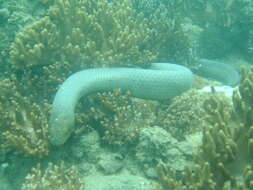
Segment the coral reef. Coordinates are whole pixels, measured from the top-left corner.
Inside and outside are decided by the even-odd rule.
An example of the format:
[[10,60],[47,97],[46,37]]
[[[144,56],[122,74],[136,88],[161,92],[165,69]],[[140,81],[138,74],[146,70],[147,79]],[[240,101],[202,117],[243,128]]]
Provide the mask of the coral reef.
[[225,109],[223,100],[214,95],[205,101],[204,107],[207,112],[207,120],[209,124],[205,129],[203,135],[202,145],[199,152],[196,157],[196,166],[193,168],[186,169],[182,175],[182,179],[178,181],[173,178],[173,172],[171,172],[169,168],[162,164],[158,168],[160,178],[163,189],[167,189],[170,187],[174,187],[174,189],[202,189],[204,188],[209,190],[228,189],[233,189],[248,190],[253,188],[252,161],[252,144],[253,140],[252,131],[253,122],[252,118],[253,98],[252,94],[253,86],[253,67],[242,70],[242,79],[238,91],[234,92],[233,99],[233,108],[231,112]]
[[193,89],[184,93],[180,96],[175,97],[170,101],[168,105],[160,106],[158,109],[157,118],[156,123],[167,131],[172,134],[173,137],[179,140],[183,140],[185,137],[187,135],[203,129],[206,124],[205,119],[205,112],[203,108],[203,102],[208,98],[209,94],[199,93],[197,90]]
[[148,18],[149,18],[150,22],[150,26],[154,31],[152,38],[150,42],[151,49],[156,52],[158,50],[158,56],[157,60],[161,62],[162,61],[168,61],[186,65],[189,67],[194,67],[196,60],[198,56],[197,52],[198,46],[199,37],[202,31],[200,27],[194,24],[190,18],[184,17],[177,12],[178,9],[176,4],[169,5],[161,3]]
[[14,149],[19,152],[29,155],[37,157],[42,157],[48,155],[49,151],[48,131],[47,133],[48,124],[47,121],[50,107],[48,103],[37,103],[30,97],[26,97],[19,93],[15,84],[18,83],[10,79],[5,79],[0,81],[0,112],[2,115],[0,122],[0,126],[1,134],[0,139],[2,148],[10,148]]
[[48,91],[52,93],[56,90],[57,85],[65,79],[71,73],[75,71],[90,67],[141,65],[154,59],[155,57],[149,50],[145,48],[145,44],[149,41],[152,30],[147,26],[147,21],[141,14],[137,14],[132,7],[131,0],[125,0],[121,2],[110,2],[106,0],[98,1],[80,1],[56,0],[49,9],[48,15],[25,29],[17,35],[15,43],[13,44],[10,52],[11,58],[11,62],[13,69],[21,79],[33,85],[33,88],[42,93],[46,86]]
[[[253,22],[253,2],[249,0],[217,0],[209,1],[201,0],[195,1],[183,0],[159,1],[150,0],[152,1],[142,0],[138,1],[134,0],[134,4],[137,10],[144,13],[147,18],[149,18],[151,24],[158,36],[161,35],[162,39],[158,38],[160,42],[157,44],[160,48],[158,53],[161,58],[166,58],[170,61],[185,62],[191,62],[193,63],[198,56],[212,59],[226,56],[234,53],[239,54],[247,58],[251,54],[247,50],[253,46],[249,46],[250,39]],[[177,52],[183,52],[183,56]],[[174,38],[169,37],[173,34]]]
[[186,146],[178,141],[174,138],[166,131],[160,127],[156,126],[151,126],[153,127],[146,128],[140,131],[139,140],[135,148],[135,156],[139,166],[142,167],[142,170],[148,178],[156,178],[157,176],[156,169],[156,165],[161,161],[165,163],[175,170],[179,171],[183,170],[185,166],[191,164],[193,146],[188,142]]
[[157,189],[168,190],[172,189],[175,190],[200,190],[205,189],[212,190],[216,190],[215,187],[216,186],[215,182],[211,180],[213,176],[211,172],[210,165],[207,163],[203,164],[202,166],[196,165],[192,167],[187,167],[183,173],[182,174],[182,180],[174,180],[178,178],[178,174],[167,165],[161,162],[157,165],[158,176],[161,184],[162,185],[157,187]]
[[7,71],[10,69],[9,66],[10,65],[9,54],[11,44],[15,39],[15,35],[20,31],[26,26],[34,22],[44,15],[45,11],[45,9],[40,3],[32,1],[32,2],[27,0],[17,1],[19,0],[16,0],[12,1],[4,1],[0,3],[0,68],[3,73],[3,71]]
[[140,130],[147,127],[155,125],[161,126],[163,128],[173,135],[173,137],[179,140],[184,140],[185,136],[203,128],[205,124],[205,112],[202,107],[203,102],[209,96],[200,93],[195,90],[188,91],[181,95],[174,98],[170,101],[161,103],[133,98],[129,92],[122,92],[118,89],[111,92],[98,93],[97,95],[88,97],[88,101],[83,98],[77,107],[76,121],[77,120],[76,126],[82,127],[85,124],[99,130],[103,138],[107,143],[115,145],[130,144],[134,143],[138,138]]
[[[154,113],[155,103],[149,101],[137,99],[131,97],[129,92],[122,93],[120,89],[117,89],[112,92],[99,93],[91,100],[90,104],[92,105],[85,115],[86,119],[84,118],[79,121],[85,120],[89,123],[99,123],[99,130],[102,134],[102,139],[106,142],[112,145],[134,144],[138,138],[139,133],[141,129],[148,127],[154,122],[156,118]],[[78,117],[81,118],[81,115]],[[142,111],[145,110],[145,112]]]
[[50,163],[49,164],[45,171],[42,170],[40,165],[39,163],[36,167],[32,168],[31,172],[27,175],[25,181],[22,185],[21,190],[46,190],[50,189],[59,190],[82,190],[84,189],[84,185],[79,175],[79,171],[74,167],[67,168],[63,162],[61,164],[57,165]]
[[[13,176],[13,181],[21,181],[20,175],[13,175],[24,161],[29,162],[29,158],[17,159],[17,152],[36,159],[30,158],[35,161],[48,155],[50,150],[48,139],[48,119],[50,107],[49,102],[60,84],[71,74],[82,69],[98,67],[125,66],[138,66],[145,67],[145,63],[156,61],[171,61],[194,68],[198,55],[215,58],[236,52],[245,55],[250,59],[253,57],[253,0],[215,0],[211,1],[199,0],[195,1],[185,0],[156,1],[152,0],[99,0],[42,0],[36,1],[26,0],[0,1],[0,114],[0,148],[7,152],[1,160],[1,167],[5,166],[9,173],[3,173],[2,181]],[[158,175],[163,189],[226,190],[230,189],[243,190],[253,189],[252,161],[253,151],[253,68],[241,72],[243,76],[238,92],[233,93],[233,110],[224,98],[215,93],[208,98],[191,91],[170,101],[168,106],[153,102],[134,98],[127,92],[116,91],[97,94],[79,104],[76,126],[91,126],[100,133],[103,141],[111,145],[131,145],[141,138],[142,142],[136,149],[139,153],[139,159],[146,171],[146,177],[158,177],[149,175],[160,158],[166,163],[158,163]],[[50,163],[45,172],[39,165],[31,171],[23,185],[21,190],[67,189],[83,190],[83,184],[76,168],[66,168],[64,164],[54,165]],[[171,164],[181,169],[191,155],[181,150],[172,149],[172,144],[163,129],[156,130],[157,136],[152,136],[154,130],[148,130],[155,125],[159,125],[181,140],[188,134],[203,128],[203,142],[195,161],[197,165],[185,169],[182,174],[171,171]],[[99,161],[100,167],[109,172],[111,162],[106,162],[109,156],[101,160],[98,156],[99,137],[97,135],[83,136],[83,143],[88,150],[79,151],[83,148],[79,142],[71,161],[85,159],[92,163]],[[146,180],[133,176],[127,177],[123,175],[101,178],[111,184],[111,180],[120,187],[126,183],[130,190],[136,187],[151,189],[150,183],[145,186]],[[92,177],[91,185],[96,184],[97,178]],[[126,163],[121,157],[120,169]],[[91,142],[97,142],[91,149]],[[23,164],[26,171],[29,164]],[[4,72],[9,78],[4,80]],[[201,107],[204,100],[204,111]],[[55,159],[53,155],[48,159]]]
[[161,1],[151,0],[133,0],[134,7],[140,12],[142,12],[147,16],[151,14],[158,8],[161,3]]

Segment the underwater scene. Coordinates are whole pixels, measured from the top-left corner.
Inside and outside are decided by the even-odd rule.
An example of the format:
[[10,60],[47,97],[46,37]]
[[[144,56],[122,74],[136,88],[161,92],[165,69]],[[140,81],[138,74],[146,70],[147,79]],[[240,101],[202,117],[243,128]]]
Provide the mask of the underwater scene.
[[0,190],[253,190],[253,0],[0,0]]

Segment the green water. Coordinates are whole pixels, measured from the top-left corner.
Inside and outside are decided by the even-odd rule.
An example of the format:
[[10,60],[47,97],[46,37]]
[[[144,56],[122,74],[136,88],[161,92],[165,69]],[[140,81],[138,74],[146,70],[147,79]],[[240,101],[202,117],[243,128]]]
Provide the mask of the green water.
[[[242,89],[251,89],[253,82],[251,68],[253,57],[253,1],[248,0],[86,0],[0,0],[0,145],[0,190],[42,190],[46,189],[87,190],[164,190],[171,189],[164,181],[164,176],[180,181],[185,185],[189,182],[197,189],[196,184],[201,176],[194,182],[184,175],[185,168],[198,164],[203,168],[204,161],[211,163],[211,172],[207,169],[200,172],[204,179],[209,178],[217,184],[212,187],[218,190],[226,185],[237,188],[242,183],[242,189],[252,189],[251,184],[253,180],[250,174],[243,172],[247,166],[252,167],[250,152],[242,139],[251,139],[250,132],[245,129],[238,133],[240,123],[250,128],[252,113],[246,114],[246,109],[252,110],[252,98],[250,94],[243,96],[240,101],[245,103],[244,111],[239,110],[238,105],[232,105],[231,93],[240,84],[240,93],[246,93]],[[141,69],[149,69],[151,63],[177,63],[191,70],[195,76],[190,89],[168,100],[160,101],[137,98],[129,91],[118,89],[108,92],[101,91],[79,99],[75,111],[75,125],[70,137],[60,147],[51,144],[48,132],[54,97],[63,82],[74,73],[85,69],[107,67],[123,67]],[[217,160],[211,160],[202,155],[200,145],[208,140],[202,140],[203,132],[211,125],[210,118],[217,108],[222,116],[224,137],[215,141],[220,143],[217,150],[220,154]],[[214,163],[221,158],[226,157],[234,142],[237,149],[232,151],[236,156],[232,159],[230,153],[227,159],[221,161],[229,175],[224,177]],[[222,103],[219,109],[209,99],[213,94],[219,97]],[[208,176],[212,172],[216,176],[223,176],[218,180]],[[250,73],[239,71],[242,66]],[[206,111],[209,102],[211,111]],[[211,190],[212,185],[208,184],[206,188]],[[234,133],[240,134],[236,140]],[[228,132],[226,127],[233,128]],[[173,176],[170,170],[176,171]],[[56,129],[61,130],[63,124]],[[138,76],[133,81],[138,82]],[[151,76],[146,76],[148,82]],[[181,185],[173,187],[180,189]],[[66,96],[74,95],[69,92]],[[197,173],[199,170],[191,169]],[[227,149],[223,150],[223,144]],[[96,80],[93,85],[97,85]]]

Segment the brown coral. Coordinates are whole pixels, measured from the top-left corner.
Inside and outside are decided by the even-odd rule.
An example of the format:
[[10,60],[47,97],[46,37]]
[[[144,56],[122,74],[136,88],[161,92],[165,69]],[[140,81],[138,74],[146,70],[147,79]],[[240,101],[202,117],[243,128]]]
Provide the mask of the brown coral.
[[138,139],[139,131],[145,127],[149,127],[154,122],[156,117],[152,105],[153,103],[149,101],[137,99],[132,97],[129,92],[123,92],[119,89],[117,89],[112,92],[99,93],[93,97],[90,109],[85,112],[86,116],[86,122],[91,123],[94,125],[99,125],[98,130],[101,132],[102,138],[104,141],[112,145],[118,145],[133,144]]
[[154,59],[154,55],[147,49],[143,48],[150,38],[152,31],[147,24],[147,20],[143,18],[142,14],[136,13],[132,7],[131,0],[117,1],[110,2],[106,0],[99,1],[93,0],[76,1],[64,0],[55,0],[53,5],[50,8],[47,16],[37,21],[17,35],[15,43],[12,45],[10,53],[12,67],[19,79],[25,83],[34,94],[39,94],[47,97],[56,91],[57,86],[73,72],[86,68],[93,67],[114,66],[141,65]]
[[0,120],[0,125],[2,134],[0,138],[1,140],[2,147],[7,148],[13,148],[19,152],[38,157],[42,157],[48,155],[49,151],[49,144],[47,130],[48,126],[47,122],[49,111],[50,106],[46,102],[42,103],[38,103],[34,101],[31,97],[21,95],[16,86],[16,82],[12,81],[9,79],[5,79],[0,82],[0,112],[2,116]]
[[205,117],[205,112],[203,108],[203,102],[207,99],[208,95],[200,93],[193,89],[184,93],[181,95],[174,98],[170,101],[168,106],[160,106],[157,116],[157,124],[172,134],[174,138],[181,140],[185,138],[185,135],[195,132],[198,130],[202,130],[206,124]]
[[54,165],[50,162],[49,164],[45,171],[42,170],[40,165],[39,163],[36,167],[32,168],[31,172],[27,175],[25,181],[22,185],[22,186],[21,190],[74,190],[83,190],[84,185],[79,175],[79,171],[74,167],[67,168],[63,162],[62,163],[58,165]]
[[[253,137],[252,133],[253,129],[253,106],[252,102],[253,78],[253,68],[243,69],[241,82],[239,86],[239,91],[234,92],[233,101],[233,108],[232,113],[224,109],[224,102],[219,97],[213,96],[209,99],[205,101],[204,107],[207,112],[209,125],[205,129],[203,135],[203,143],[200,148],[200,152],[196,157],[196,164],[198,169],[191,168],[189,175],[185,177],[184,173],[181,181],[176,181],[173,177],[169,177],[163,172],[160,179],[162,180],[166,179],[168,185],[175,185],[179,189],[194,189],[221,190],[230,189],[249,190],[253,188],[252,151]],[[207,175],[198,175],[206,166],[209,169],[204,173]],[[195,180],[191,180],[194,175]],[[170,176],[169,172],[166,173]],[[163,169],[162,171],[167,171]]]

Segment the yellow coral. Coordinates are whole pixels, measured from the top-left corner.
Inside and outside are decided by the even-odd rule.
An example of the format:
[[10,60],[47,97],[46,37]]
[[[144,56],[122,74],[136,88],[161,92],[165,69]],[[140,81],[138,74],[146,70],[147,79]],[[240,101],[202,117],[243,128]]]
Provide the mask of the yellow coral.
[[12,46],[10,51],[12,68],[13,68],[20,80],[24,81],[25,84],[30,85],[29,89],[34,90],[34,94],[40,94],[47,92],[43,97],[47,97],[55,92],[57,85],[75,71],[89,67],[114,66],[139,65],[154,60],[155,56],[147,49],[143,48],[149,41],[152,31],[148,26],[148,22],[142,15],[135,12],[132,5],[131,0],[116,1],[110,2],[106,0],[97,1],[95,0],[74,1],[70,0],[55,0],[53,5],[49,8],[48,15],[24,29],[21,33],[17,35],[15,43]]
[[[242,70],[242,78],[239,87],[239,91],[234,92],[233,99],[233,108],[232,112],[228,110],[224,107],[225,103],[222,98],[218,97],[215,94],[205,101],[204,107],[207,112],[209,125],[206,126],[203,135],[202,146],[200,147],[200,151],[196,158],[197,169],[191,168],[189,175],[185,176],[185,172],[181,181],[176,181],[170,173],[163,169],[160,178],[162,184],[166,184],[163,188],[169,187],[174,184],[179,190],[192,188],[198,190],[202,189],[213,190],[239,189],[240,190],[249,190],[253,188],[253,171],[252,167],[253,149],[253,97],[252,93],[253,87],[253,67]],[[205,173],[201,173],[203,168],[208,168]]]
[[8,79],[4,79],[6,80],[0,81],[0,111],[2,115],[0,122],[1,137],[0,138],[1,142],[1,146],[5,148],[13,148],[19,152],[38,157],[42,157],[48,155],[49,151],[49,145],[47,128],[48,128],[47,120],[50,106],[46,102],[39,104],[33,101],[31,97],[26,97],[21,95],[16,86],[14,82]]

